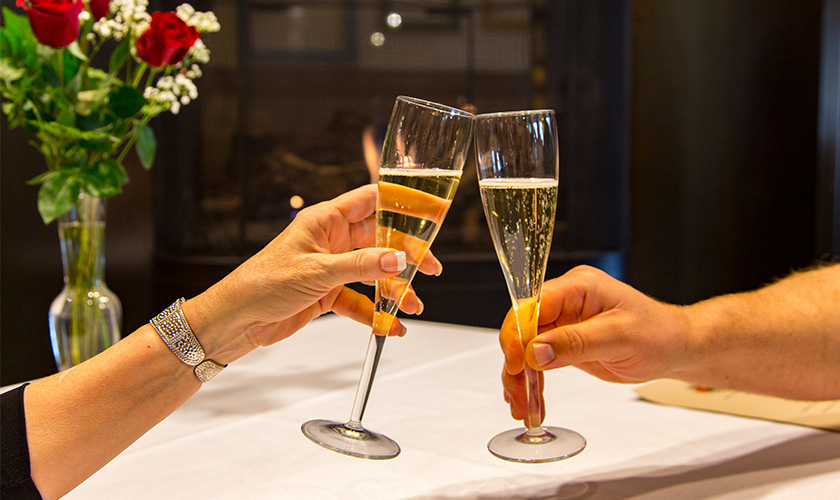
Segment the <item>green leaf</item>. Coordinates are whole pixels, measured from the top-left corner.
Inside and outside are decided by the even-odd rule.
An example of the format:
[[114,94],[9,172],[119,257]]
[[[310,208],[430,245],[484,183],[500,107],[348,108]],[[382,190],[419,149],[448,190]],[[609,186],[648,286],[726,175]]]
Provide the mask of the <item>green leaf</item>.
[[116,73],[124,64],[130,53],[130,37],[125,37],[121,43],[115,48],[109,59],[109,69],[110,73]]
[[95,105],[103,100],[109,93],[110,89],[106,87],[106,88],[81,91],[76,94],[77,101],[76,106],[76,112],[81,115],[86,116],[91,113]]
[[31,69],[35,70],[38,64],[37,49],[39,45],[35,36],[31,29],[28,19],[25,15],[19,15],[9,9],[4,7],[3,12],[5,27],[1,29],[2,33],[0,37],[0,52],[3,56],[20,63]]
[[75,124],[75,114],[71,106],[67,102],[62,102],[58,108],[58,112],[56,117],[56,121],[61,124],[72,128]]
[[112,153],[114,149],[113,145],[108,137],[98,137],[90,139],[84,139],[80,141],[80,146],[84,149],[91,151],[99,152],[104,153]]
[[87,90],[78,92],[77,97],[79,101],[95,102],[100,100],[107,96],[110,91],[110,88],[104,88],[100,89]]
[[5,30],[9,35],[14,37],[19,40],[30,36],[34,37],[34,34],[31,29],[28,19],[25,15],[18,14],[6,7],[3,7],[2,12],[5,26]]
[[82,174],[82,180],[85,191],[95,196],[102,198],[113,196],[122,192],[122,185],[126,184],[129,180],[128,175],[123,166],[113,159],[108,158],[100,161],[89,171]]
[[78,178],[74,175],[66,172],[58,171],[59,173],[46,179],[42,184],[38,194],[38,210],[45,224],[48,224],[61,215],[69,211],[75,204],[81,189],[81,185]]
[[41,184],[51,177],[58,175],[62,175],[62,172],[59,170],[48,170],[27,181],[26,180],[26,184],[31,185],[36,185]]
[[93,138],[97,134],[86,133],[71,126],[67,126],[57,122],[42,122],[35,120],[30,120],[26,123],[34,128],[37,134],[40,139],[57,139],[63,142],[68,142],[77,141],[84,138]]
[[11,83],[16,81],[22,77],[25,73],[24,69],[17,68],[9,64],[9,62],[4,58],[0,58],[0,80],[2,80],[5,85],[11,86]]
[[21,44],[19,36],[11,33],[4,27],[0,27],[0,54],[7,55],[13,55],[17,53]]
[[104,82],[112,79],[109,74],[101,70],[91,67],[87,67],[87,75],[90,80],[97,83],[97,87],[102,84],[98,82]]
[[36,185],[41,184],[53,177],[61,176],[66,177],[74,176],[79,172],[81,165],[77,162],[70,162],[57,169],[50,169],[27,181],[26,184],[31,185]]
[[78,116],[76,120],[76,125],[80,130],[87,131],[92,131],[104,128],[110,124],[106,121],[101,113],[89,113],[91,114]]
[[81,49],[77,41],[73,41],[70,45],[67,46],[68,52],[74,56],[74,57],[83,62],[88,60],[87,56]]
[[138,121],[134,121],[133,127],[137,138],[136,145],[137,154],[144,168],[148,171],[152,167],[156,153],[156,140],[153,130],[145,123]]
[[134,88],[126,87],[117,87],[111,92],[110,99],[111,106],[117,116],[124,119],[130,118],[137,114],[143,107],[145,103],[145,99],[141,93]]
[[122,164],[112,159],[105,159],[104,162],[111,162],[115,165],[108,165],[109,169],[113,172],[115,176],[121,185],[127,184],[130,181],[128,173],[125,169]]
[[22,125],[26,122],[25,118],[21,112],[19,112],[19,107],[13,102],[2,102],[2,112],[7,115],[8,119],[8,125],[10,129],[14,129]]
[[[59,82],[70,82],[80,69],[82,61],[76,57],[67,50],[59,49],[56,50],[58,58],[54,58],[53,59],[51,68],[55,75],[63,77]],[[61,58],[62,65],[59,69],[58,59]],[[59,75],[59,71],[63,71],[63,75]],[[78,45],[75,41],[74,44]]]
[[[61,81],[54,65],[50,63],[44,66],[43,73],[43,77],[46,83],[50,87],[55,88],[59,88],[63,85]],[[46,48],[51,49],[50,46]]]

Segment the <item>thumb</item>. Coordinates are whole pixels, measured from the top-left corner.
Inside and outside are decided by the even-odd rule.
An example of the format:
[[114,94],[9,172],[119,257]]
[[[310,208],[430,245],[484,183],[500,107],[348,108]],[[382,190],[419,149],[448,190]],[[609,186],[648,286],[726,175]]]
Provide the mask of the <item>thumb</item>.
[[353,251],[329,256],[325,270],[333,286],[356,282],[374,281],[395,276],[406,268],[406,256],[404,252],[386,248],[365,248]]
[[589,321],[555,328],[544,332],[535,337],[527,346],[525,352],[525,358],[528,365],[535,369],[546,370],[577,364],[588,361],[598,360],[600,356],[604,356],[605,342],[599,341],[603,335],[603,329],[597,328],[593,321]]

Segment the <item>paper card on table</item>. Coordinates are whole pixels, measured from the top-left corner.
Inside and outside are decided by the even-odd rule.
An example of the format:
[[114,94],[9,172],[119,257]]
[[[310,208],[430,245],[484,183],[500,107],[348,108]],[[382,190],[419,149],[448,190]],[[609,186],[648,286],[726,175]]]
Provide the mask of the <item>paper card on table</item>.
[[644,399],[652,402],[683,407],[802,425],[840,432],[840,400],[818,401],[800,401],[723,389],[702,389],[681,381],[671,380],[659,380],[637,388],[635,392]]

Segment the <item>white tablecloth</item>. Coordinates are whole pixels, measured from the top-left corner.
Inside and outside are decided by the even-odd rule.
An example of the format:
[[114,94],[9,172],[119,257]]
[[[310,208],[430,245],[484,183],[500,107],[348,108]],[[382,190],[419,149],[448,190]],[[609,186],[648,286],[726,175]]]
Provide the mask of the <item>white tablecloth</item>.
[[302,435],[299,425],[312,418],[346,419],[349,415],[368,339],[368,329],[341,317],[329,316],[313,321],[303,331],[273,347],[258,350],[230,366],[186,404],[69,495],[69,499],[400,499],[554,499],[579,498],[610,499],[840,499],[840,433],[653,404],[637,399],[632,386],[605,383],[570,367],[546,373],[547,424],[572,428],[586,436],[589,445],[580,455],[564,461],[540,465],[508,463],[489,454],[485,444],[495,433],[515,426],[503,399],[500,378],[502,357],[494,330],[407,320],[408,336],[388,339],[363,422],[368,428],[388,435],[400,444],[403,452],[393,460],[373,461],[344,456],[319,447]]

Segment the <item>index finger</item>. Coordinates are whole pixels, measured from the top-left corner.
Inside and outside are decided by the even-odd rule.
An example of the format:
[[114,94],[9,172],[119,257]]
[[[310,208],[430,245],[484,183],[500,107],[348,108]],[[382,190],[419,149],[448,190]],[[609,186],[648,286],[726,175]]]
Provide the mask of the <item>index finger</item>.
[[354,189],[335,198],[331,202],[334,206],[350,224],[362,221],[374,214],[376,207],[377,192],[375,184],[368,184],[361,187]]
[[505,318],[500,329],[499,339],[505,358],[505,368],[506,372],[512,375],[518,374],[524,369],[525,357],[518,329],[514,310],[510,309]]
[[[342,287],[333,304],[331,310],[337,314],[351,319],[357,322],[367,326],[373,327],[375,310],[374,305],[367,296],[345,286]],[[388,336],[400,336],[404,334],[405,328],[395,316],[389,327]]]
[[[601,270],[587,266],[578,266],[559,277],[546,281],[543,288],[539,319],[539,325],[565,326],[585,320],[598,314],[615,305],[615,300],[607,288],[615,281]],[[609,281],[604,280],[609,277]]]

